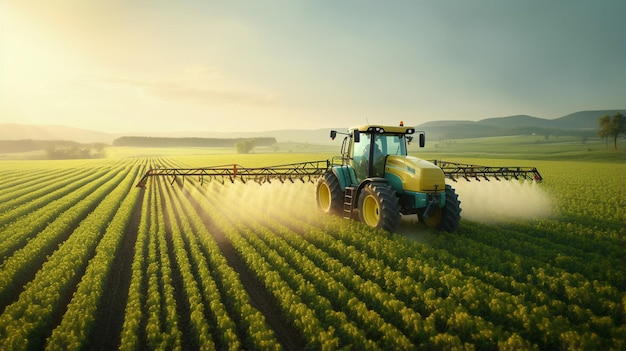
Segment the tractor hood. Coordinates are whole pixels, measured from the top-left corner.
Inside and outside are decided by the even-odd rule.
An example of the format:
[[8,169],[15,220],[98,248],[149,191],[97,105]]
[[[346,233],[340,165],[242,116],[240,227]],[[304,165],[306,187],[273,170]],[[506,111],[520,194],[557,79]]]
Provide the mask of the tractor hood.
[[386,160],[385,169],[385,177],[397,191],[401,189],[405,191],[421,192],[426,191],[433,191],[437,190],[442,191],[445,189],[445,177],[443,171],[437,166],[425,160],[410,156],[388,156]]

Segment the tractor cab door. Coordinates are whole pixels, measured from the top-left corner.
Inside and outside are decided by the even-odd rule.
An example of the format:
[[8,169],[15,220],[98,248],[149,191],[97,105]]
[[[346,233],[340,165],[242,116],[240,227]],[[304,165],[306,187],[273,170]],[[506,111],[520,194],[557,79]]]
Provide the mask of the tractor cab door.
[[384,167],[387,145],[384,135],[373,133],[361,132],[360,140],[353,143],[353,155],[351,159],[351,165],[355,170],[358,182],[360,182],[367,178],[384,176]]
[[407,148],[406,139],[404,134],[392,134],[368,133],[362,132],[360,142],[353,142],[353,154],[351,158],[351,165],[355,170],[359,183],[366,178],[373,177],[384,177],[386,157],[390,155],[407,156]]
[[355,171],[358,183],[362,182],[366,178],[368,178],[368,162],[369,162],[368,158],[371,141],[371,137],[370,133],[360,133],[360,137],[358,142],[352,139],[352,145],[351,150],[350,165]]

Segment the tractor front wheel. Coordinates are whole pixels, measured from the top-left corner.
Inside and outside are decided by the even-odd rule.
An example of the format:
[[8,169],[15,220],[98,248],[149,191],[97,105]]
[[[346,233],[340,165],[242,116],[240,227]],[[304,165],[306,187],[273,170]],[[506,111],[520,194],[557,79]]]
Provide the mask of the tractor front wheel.
[[445,185],[445,208],[431,208],[428,217],[424,219],[423,211],[419,213],[419,221],[429,227],[433,227],[439,230],[450,232],[452,232],[457,228],[460,221],[461,215],[460,201],[458,200],[458,196],[455,191],[450,185]]
[[331,214],[337,214],[341,213],[343,204],[343,193],[339,181],[334,173],[329,171],[325,173],[323,177],[320,178],[317,184],[316,198],[318,206],[323,212]]
[[400,218],[400,208],[398,198],[394,189],[388,185],[383,183],[370,183],[364,187],[359,197],[359,216],[361,221],[370,226],[379,229],[383,229],[392,232],[396,230],[399,224]]

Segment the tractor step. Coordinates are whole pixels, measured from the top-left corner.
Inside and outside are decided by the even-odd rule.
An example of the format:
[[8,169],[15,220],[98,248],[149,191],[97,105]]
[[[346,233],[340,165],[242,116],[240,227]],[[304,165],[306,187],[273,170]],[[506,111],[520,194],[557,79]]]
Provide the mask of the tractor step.
[[344,211],[343,217],[350,220],[354,206],[354,202],[355,188],[353,187],[346,187],[345,189],[344,202],[344,207],[343,211]]

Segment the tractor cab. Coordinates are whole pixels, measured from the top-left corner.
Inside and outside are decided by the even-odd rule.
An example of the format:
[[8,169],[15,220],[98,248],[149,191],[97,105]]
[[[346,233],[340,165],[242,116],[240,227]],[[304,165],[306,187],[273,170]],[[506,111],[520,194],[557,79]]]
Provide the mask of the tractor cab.
[[[356,174],[357,181],[360,182],[367,178],[380,178],[384,177],[385,169],[385,164],[388,156],[399,156],[403,157],[408,155],[407,148],[407,144],[411,142],[415,133],[415,129],[411,127],[404,127],[402,122],[399,126],[382,126],[370,125],[355,127],[351,128],[342,146],[342,164],[353,168]],[[420,148],[424,146],[424,133],[419,133]]]

